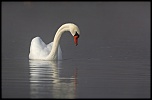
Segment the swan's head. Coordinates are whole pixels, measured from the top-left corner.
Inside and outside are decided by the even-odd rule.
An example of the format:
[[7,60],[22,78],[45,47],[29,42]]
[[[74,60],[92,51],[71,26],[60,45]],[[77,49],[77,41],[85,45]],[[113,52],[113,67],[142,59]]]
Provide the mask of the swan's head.
[[58,33],[60,31],[64,32],[65,31],[70,31],[70,32],[74,38],[74,42],[77,47],[78,43],[78,39],[80,36],[80,31],[77,25],[76,25],[72,23],[65,23],[67,24],[63,24],[58,30]]
[[69,26],[70,31],[74,38],[74,42],[77,47],[78,43],[78,39],[80,36],[80,31],[78,27],[79,26],[77,26],[74,24],[70,23]]

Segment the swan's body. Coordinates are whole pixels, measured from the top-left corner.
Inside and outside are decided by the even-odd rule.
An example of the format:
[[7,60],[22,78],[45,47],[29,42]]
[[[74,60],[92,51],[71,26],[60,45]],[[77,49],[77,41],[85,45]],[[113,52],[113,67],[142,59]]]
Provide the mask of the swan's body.
[[29,59],[45,60],[62,60],[62,53],[59,43],[61,35],[66,31],[70,31],[71,33],[74,37],[74,41],[77,46],[77,40],[79,36],[80,32],[78,28],[75,24],[69,23],[66,24],[62,25],[58,30],[56,33],[55,37],[54,38],[53,42],[50,43],[46,45],[41,39],[40,37],[36,37],[32,39],[30,48]]
[[[40,37],[36,37],[32,40],[30,50],[29,59],[39,59],[43,60],[48,56],[52,49],[53,42],[50,43],[46,45],[41,39]],[[62,60],[62,52],[60,46],[58,46],[58,53],[57,51],[56,56],[58,60]]]

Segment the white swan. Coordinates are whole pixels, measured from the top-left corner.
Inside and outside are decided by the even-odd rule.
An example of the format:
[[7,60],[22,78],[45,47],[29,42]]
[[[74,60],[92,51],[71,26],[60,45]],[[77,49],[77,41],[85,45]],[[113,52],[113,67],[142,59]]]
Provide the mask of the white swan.
[[40,37],[37,37],[33,38],[33,40],[31,42],[29,57],[29,59],[45,60],[62,60],[62,53],[59,43],[61,36],[65,31],[70,31],[70,32],[73,36],[74,37],[74,41],[75,45],[78,45],[78,40],[80,33],[79,29],[75,24],[71,23],[65,23],[67,24],[63,24],[57,31],[54,38],[53,42],[52,42],[47,45],[42,41]]

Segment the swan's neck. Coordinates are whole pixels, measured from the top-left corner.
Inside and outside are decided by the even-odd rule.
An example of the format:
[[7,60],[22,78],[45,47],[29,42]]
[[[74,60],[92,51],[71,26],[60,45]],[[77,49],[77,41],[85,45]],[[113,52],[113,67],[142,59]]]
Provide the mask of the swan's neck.
[[57,31],[54,38],[51,52],[50,53],[46,58],[48,60],[56,60],[58,55],[58,51],[57,53],[58,50],[58,46],[59,46],[60,39],[62,35],[65,31],[69,31],[69,27],[66,25],[62,26],[57,30]]

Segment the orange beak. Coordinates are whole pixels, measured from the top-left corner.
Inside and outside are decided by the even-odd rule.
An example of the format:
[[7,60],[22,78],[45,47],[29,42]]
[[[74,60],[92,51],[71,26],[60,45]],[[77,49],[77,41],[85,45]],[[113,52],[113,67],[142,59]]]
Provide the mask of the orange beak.
[[77,47],[78,44],[78,39],[79,37],[78,36],[74,36],[74,42]]

